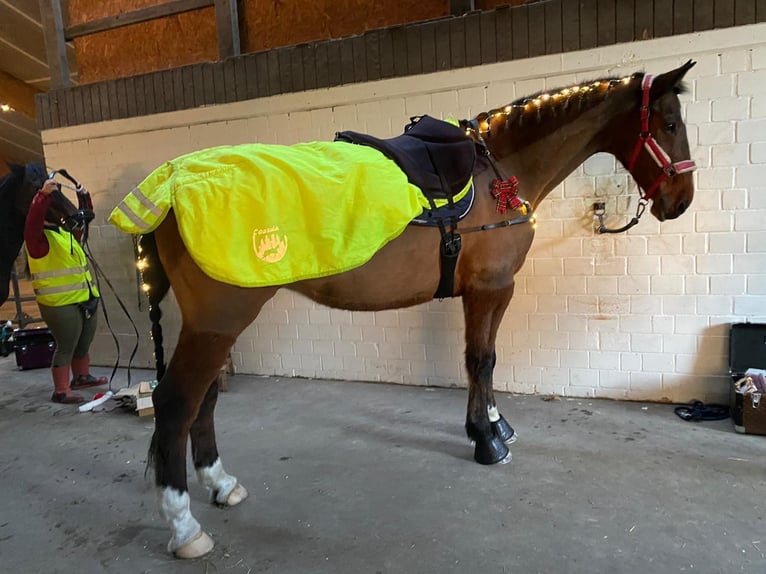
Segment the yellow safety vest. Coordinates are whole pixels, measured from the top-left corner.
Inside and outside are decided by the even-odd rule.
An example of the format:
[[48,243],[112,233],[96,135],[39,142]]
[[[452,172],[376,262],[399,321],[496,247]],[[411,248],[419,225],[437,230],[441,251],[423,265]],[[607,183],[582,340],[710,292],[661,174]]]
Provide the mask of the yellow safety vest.
[[73,235],[63,229],[55,230],[44,230],[49,247],[48,253],[43,258],[34,258],[28,255],[32,284],[38,303],[43,305],[57,307],[87,301],[91,295],[99,296],[98,291],[92,280],[85,255],[80,245]]

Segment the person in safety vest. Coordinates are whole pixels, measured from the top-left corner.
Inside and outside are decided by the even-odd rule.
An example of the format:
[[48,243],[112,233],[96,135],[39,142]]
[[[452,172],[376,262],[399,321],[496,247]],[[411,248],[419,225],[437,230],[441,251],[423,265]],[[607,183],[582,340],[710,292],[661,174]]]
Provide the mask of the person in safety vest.
[[[89,349],[97,328],[97,306],[99,295],[88,268],[85,254],[80,244],[83,229],[66,225],[71,229],[65,229],[60,222],[45,221],[51,199],[51,194],[59,188],[54,179],[47,179],[33,199],[26,219],[24,235],[32,283],[41,315],[48,326],[56,342],[51,368],[54,387],[52,402],[74,404],[84,402],[84,397],[71,391],[106,384],[107,377],[95,377],[90,374]],[[92,204],[89,192],[80,186],[77,190],[79,209],[92,212]],[[72,377],[70,381],[70,366]]]

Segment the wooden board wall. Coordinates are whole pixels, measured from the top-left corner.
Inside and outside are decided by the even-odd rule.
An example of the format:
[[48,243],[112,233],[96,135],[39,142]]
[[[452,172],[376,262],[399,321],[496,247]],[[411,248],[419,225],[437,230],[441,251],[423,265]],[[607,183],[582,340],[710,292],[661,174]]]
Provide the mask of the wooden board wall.
[[308,2],[297,0],[247,1],[241,4],[240,13],[242,28],[243,51],[251,52],[313,41],[344,37],[362,33],[374,29],[442,17],[449,15],[449,2],[445,0],[389,0],[382,2],[363,0],[315,0]]
[[[243,53],[261,51],[275,48],[360,34],[370,30],[449,16],[449,0],[388,0],[384,2],[365,0],[240,0],[239,5],[241,48]],[[87,83],[134,75],[216,59],[217,49],[214,9],[211,7],[79,38],[74,41],[77,57],[80,83]],[[69,26],[163,3],[168,0],[69,0],[68,10]],[[477,9],[485,10],[504,5],[518,5],[535,0],[480,0],[475,3]]]
[[[448,15],[448,2],[444,0],[388,0],[384,3],[365,0],[316,0],[309,2],[298,0],[278,0],[262,1],[248,0],[240,3],[240,32],[243,52],[252,52],[307,42],[342,37],[372,29]],[[75,39],[80,82],[87,83],[160,70],[201,62],[217,60],[217,42],[214,9],[211,7]],[[69,17],[71,25],[161,3],[165,0],[104,0],[98,3],[87,0],[69,0]]]
[[711,4],[710,0],[550,0],[511,8],[506,7],[454,17],[376,29],[354,36],[288,46],[247,54],[220,62],[201,63],[48,92],[37,96],[38,125],[44,129],[131,117],[251,99],[278,94],[438,71],[584,49],[663,36],[766,21],[766,0],[740,0]]
[[[74,40],[80,83],[89,83],[161,70],[217,59],[217,41],[214,7],[202,9],[82,37]],[[68,0],[68,25],[74,25],[161,3],[166,0],[101,0],[97,3],[90,0]]]

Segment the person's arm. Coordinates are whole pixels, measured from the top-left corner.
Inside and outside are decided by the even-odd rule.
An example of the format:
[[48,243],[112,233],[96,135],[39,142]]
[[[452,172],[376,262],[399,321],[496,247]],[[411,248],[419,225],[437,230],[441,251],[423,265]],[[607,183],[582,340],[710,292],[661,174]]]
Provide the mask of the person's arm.
[[51,180],[47,180],[33,199],[26,218],[24,233],[24,237],[28,254],[33,258],[41,258],[47,255],[49,249],[49,245],[44,233],[44,229],[45,217],[51,202],[51,193],[57,189],[57,185],[55,181]]

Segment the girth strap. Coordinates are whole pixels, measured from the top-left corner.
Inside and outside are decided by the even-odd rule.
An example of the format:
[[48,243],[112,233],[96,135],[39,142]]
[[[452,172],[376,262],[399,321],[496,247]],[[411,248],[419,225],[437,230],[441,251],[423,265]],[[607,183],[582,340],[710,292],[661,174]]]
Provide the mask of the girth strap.
[[442,233],[440,245],[440,267],[441,271],[440,282],[433,297],[439,299],[453,296],[454,290],[454,276],[459,254],[462,246],[462,238],[456,231],[451,231],[446,234]]

